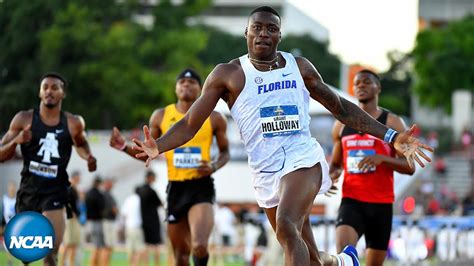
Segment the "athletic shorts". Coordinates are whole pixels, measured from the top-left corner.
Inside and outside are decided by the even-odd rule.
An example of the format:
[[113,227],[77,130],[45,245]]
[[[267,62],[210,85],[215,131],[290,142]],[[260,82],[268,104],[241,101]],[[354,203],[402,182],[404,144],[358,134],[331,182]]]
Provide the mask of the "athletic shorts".
[[68,245],[73,245],[77,246],[80,244],[81,240],[81,225],[80,225],[77,217],[74,217],[74,218],[66,220],[63,244]]
[[104,243],[105,247],[111,248],[115,246],[116,241],[117,237],[116,238],[117,232],[115,224],[115,221],[113,220],[104,219],[102,225],[103,223],[103,227]]
[[144,241],[143,231],[142,228],[128,228],[130,229],[126,229],[126,249],[128,254],[130,255],[135,252],[143,251],[146,247]]
[[359,238],[363,235],[365,235],[366,247],[379,250],[387,250],[388,244],[390,239],[393,214],[393,207],[391,203],[368,203],[349,198],[343,198],[339,210],[336,227],[342,225],[348,225],[354,228],[358,234]]
[[87,222],[89,225],[90,241],[95,248],[101,248],[105,247],[104,235],[103,228],[103,221],[101,220],[90,220]]
[[187,217],[188,210],[194,205],[200,203],[209,203],[213,204],[215,201],[215,191],[213,178],[209,176],[197,179],[182,181],[169,181],[167,189],[167,214],[166,219],[168,223],[178,223],[181,219]]
[[278,205],[280,200],[280,188],[281,178],[290,173],[303,168],[310,168],[320,163],[322,171],[322,182],[318,194],[323,194],[328,191],[332,184],[329,174],[329,168],[325,158],[324,151],[318,142],[313,137],[309,143],[299,144],[283,149],[284,157],[281,166],[275,166],[276,168],[280,167],[281,169],[277,171],[266,171],[255,174],[253,183],[257,202],[260,207],[265,208],[272,208]]
[[16,209],[18,213],[26,211],[34,211],[40,213],[51,210],[61,209],[66,206],[68,197],[67,196],[67,189],[66,189],[52,193],[44,194],[33,192],[21,188],[17,193]]

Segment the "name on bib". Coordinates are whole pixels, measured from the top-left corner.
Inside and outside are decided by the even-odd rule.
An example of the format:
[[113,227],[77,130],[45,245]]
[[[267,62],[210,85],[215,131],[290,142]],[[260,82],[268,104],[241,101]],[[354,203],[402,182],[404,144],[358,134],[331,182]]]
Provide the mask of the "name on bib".
[[173,161],[175,167],[178,168],[198,168],[201,163],[202,157],[201,152],[201,148],[199,147],[182,147],[174,150],[174,154]]
[[32,173],[38,176],[44,177],[47,178],[56,178],[57,176],[58,170],[58,166],[56,165],[50,165],[39,163],[34,161],[30,161],[29,169],[30,173]]
[[295,134],[300,133],[301,129],[300,121],[299,117],[298,108],[296,105],[282,105],[280,106],[274,106],[264,107],[260,109],[260,116],[261,128],[264,138],[268,138],[278,136],[283,136]]

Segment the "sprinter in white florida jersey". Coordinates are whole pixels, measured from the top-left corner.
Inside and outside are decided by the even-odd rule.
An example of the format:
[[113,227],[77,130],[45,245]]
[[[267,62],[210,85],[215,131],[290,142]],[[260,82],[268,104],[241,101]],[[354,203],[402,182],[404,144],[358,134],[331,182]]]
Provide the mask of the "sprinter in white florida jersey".
[[320,163],[322,170],[322,183],[319,193],[324,193],[328,190],[332,183],[329,176],[327,163],[322,149],[318,142],[311,137],[309,128],[310,118],[308,111],[310,97],[293,55],[283,52],[279,52],[286,62],[285,66],[271,71],[260,71],[252,63],[247,55],[241,56],[239,60],[245,76],[245,85],[235,101],[231,109],[231,114],[239,129],[248,154],[248,161],[254,175],[254,187],[257,201],[260,207],[269,209],[277,206],[279,202],[280,184],[280,179],[289,173],[302,168],[308,168]]
[[415,161],[422,166],[424,165],[419,156],[429,160],[421,149],[433,150],[411,136],[413,129],[403,132],[397,132],[378,122],[355,105],[337,95],[326,85],[313,65],[307,59],[300,57],[295,58],[289,54],[276,51],[281,37],[280,27],[281,23],[278,13],[270,7],[260,7],[251,12],[245,34],[247,40],[248,54],[242,57],[217,66],[208,77],[203,87],[202,95],[193,105],[182,120],[178,121],[167,133],[157,140],[151,138],[148,127],[144,126],[145,141],[135,140],[135,149],[141,152],[135,156],[146,159],[146,166],[161,153],[175,148],[187,142],[198,130],[213,110],[219,99],[226,101],[238,125],[249,156],[249,163],[255,175],[254,184],[259,204],[264,207],[267,216],[285,253],[285,265],[359,265],[356,250],[351,246],[346,247],[342,253],[335,256],[318,252],[309,222],[310,211],[314,200],[319,191],[327,186],[326,180],[327,168],[323,153],[316,141],[310,137],[309,130],[308,102],[310,97],[320,102],[344,124],[390,142],[398,152],[405,155],[411,164]]

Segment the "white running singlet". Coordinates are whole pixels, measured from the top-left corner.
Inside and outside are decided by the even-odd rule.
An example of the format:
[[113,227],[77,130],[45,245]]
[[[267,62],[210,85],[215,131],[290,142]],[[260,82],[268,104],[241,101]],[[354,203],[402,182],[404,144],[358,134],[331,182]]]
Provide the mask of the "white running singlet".
[[279,187],[281,177],[297,169],[311,167],[320,162],[323,174],[322,184],[319,194],[326,192],[332,184],[329,176],[327,163],[322,148],[316,140],[311,137],[309,128],[310,118],[308,111],[310,97],[305,85],[294,57],[289,53],[279,52],[286,61],[286,67],[265,72],[258,71],[251,63],[246,54],[239,58],[245,77],[245,85],[235,102],[231,110],[233,118],[240,130],[241,137],[247,150],[249,165],[254,175],[254,185],[257,201],[260,207],[269,208],[277,206],[279,201]]

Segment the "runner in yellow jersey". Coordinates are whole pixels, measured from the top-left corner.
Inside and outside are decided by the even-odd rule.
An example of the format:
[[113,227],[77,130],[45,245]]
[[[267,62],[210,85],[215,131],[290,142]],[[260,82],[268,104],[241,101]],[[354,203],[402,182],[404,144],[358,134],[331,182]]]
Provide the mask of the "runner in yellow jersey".
[[[229,161],[228,140],[226,134],[226,120],[220,113],[213,111],[211,115],[197,132],[180,132],[179,134],[194,136],[190,141],[180,147],[165,153],[168,168],[167,209],[168,235],[172,244],[176,265],[189,265],[189,256],[192,252],[194,265],[207,265],[208,257],[208,240],[214,224],[213,204],[215,197],[214,183],[211,174]],[[191,69],[186,69],[177,76],[176,89],[177,103],[155,110],[150,119],[151,134],[155,139],[167,132],[175,123],[181,119],[201,94],[201,79],[197,73]],[[138,152],[129,147],[117,128],[114,128],[110,141],[110,145],[115,148],[121,150],[134,157]],[[215,135],[220,154],[215,161],[211,161],[210,153],[212,141]]]

